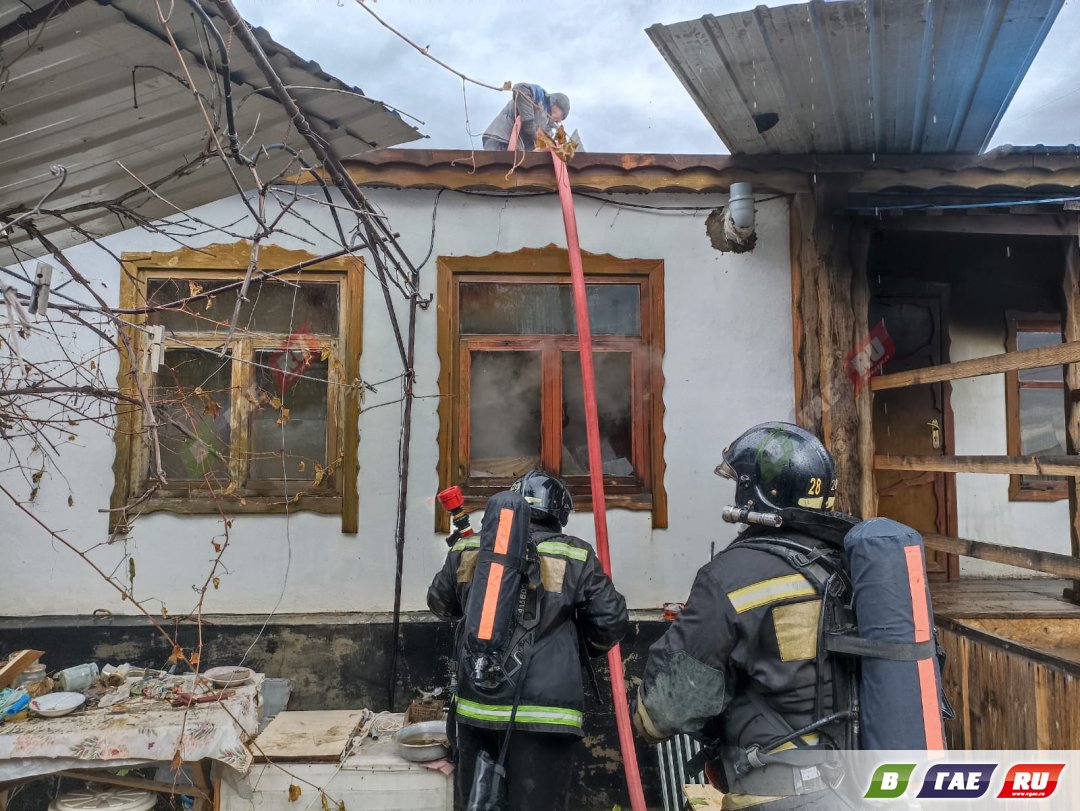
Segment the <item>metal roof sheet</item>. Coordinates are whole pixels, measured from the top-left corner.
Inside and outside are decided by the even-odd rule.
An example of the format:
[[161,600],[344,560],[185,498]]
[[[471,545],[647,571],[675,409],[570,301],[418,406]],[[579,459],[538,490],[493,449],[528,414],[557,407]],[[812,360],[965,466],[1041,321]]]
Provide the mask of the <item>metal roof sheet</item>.
[[[975,153],[984,149],[1065,0],[815,0],[771,9],[767,7],[673,24],[650,26],[647,33],[732,153]],[[771,114],[779,119],[767,130]]]
[[[135,223],[92,205],[141,187],[132,175],[150,184],[202,153],[208,142],[204,120],[191,91],[177,80],[181,67],[158,19],[156,3],[145,0],[0,0],[0,222],[35,205],[57,182],[49,167],[59,163],[69,170],[65,184],[43,207],[54,211],[84,204],[87,210],[70,212],[69,223],[97,236],[129,228]],[[414,140],[421,135],[391,109],[300,58],[256,28],[261,45],[315,128],[343,156]],[[231,42],[229,53],[238,133],[246,155],[263,145],[282,141],[311,156],[276,99],[266,89],[262,76],[240,43]],[[218,158],[156,189],[167,203],[144,191],[134,199],[140,214],[154,219],[234,194],[237,188]],[[187,4],[176,2],[169,25],[200,92],[208,99],[220,98],[218,55]],[[54,217],[37,217],[36,224],[62,248],[85,238]],[[259,163],[259,174],[265,181],[286,166],[283,152]],[[230,43],[227,25],[204,3],[216,26]],[[17,246],[28,240],[18,227],[10,237]],[[234,165],[233,169],[250,189],[251,177]],[[12,252],[6,248],[0,258],[11,262]]]

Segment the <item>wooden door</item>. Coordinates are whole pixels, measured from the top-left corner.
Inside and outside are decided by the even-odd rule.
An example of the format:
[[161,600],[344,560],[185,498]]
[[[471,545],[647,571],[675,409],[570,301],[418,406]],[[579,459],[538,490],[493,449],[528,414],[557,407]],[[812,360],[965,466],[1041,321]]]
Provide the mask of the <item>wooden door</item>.
[[[875,392],[873,408],[873,428],[876,453],[895,455],[944,455],[953,453],[949,384],[932,384]],[[885,374],[947,363],[947,338],[943,329],[942,298],[935,295],[904,296],[880,294],[872,297],[868,321],[872,326],[883,320],[894,347],[893,357],[883,369]],[[894,519],[925,533],[955,535],[955,483],[953,474],[894,471],[875,471],[875,481],[878,497],[878,515]],[[927,549],[927,570],[933,579],[950,579],[958,576],[958,562],[956,557]]]

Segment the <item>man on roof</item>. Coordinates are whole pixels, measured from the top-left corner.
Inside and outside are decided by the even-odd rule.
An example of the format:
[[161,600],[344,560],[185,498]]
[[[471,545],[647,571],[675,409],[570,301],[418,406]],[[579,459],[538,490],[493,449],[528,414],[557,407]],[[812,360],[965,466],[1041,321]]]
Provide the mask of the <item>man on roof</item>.
[[513,86],[511,99],[489,125],[483,136],[483,149],[496,151],[508,149],[516,119],[520,116],[521,124],[515,148],[519,147],[527,151],[534,149],[537,133],[542,131],[552,135],[556,126],[569,115],[570,101],[564,93],[547,93],[540,85],[520,83]]

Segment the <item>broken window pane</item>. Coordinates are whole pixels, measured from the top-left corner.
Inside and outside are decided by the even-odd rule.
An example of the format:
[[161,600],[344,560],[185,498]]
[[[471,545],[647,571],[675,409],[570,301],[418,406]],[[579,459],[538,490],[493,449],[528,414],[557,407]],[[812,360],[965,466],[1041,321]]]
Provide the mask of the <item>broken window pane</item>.
[[470,416],[470,476],[514,478],[539,465],[541,441],[541,374],[540,353],[533,351],[473,351],[470,357],[471,366],[469,396]]
[[[1016,336],[1017,350],[1019,351],[1041,347],[1058,345],[1062,343],[1062,337],[1060,331],[1034,331],[1020,330]],[[1018,371],[1020,382],[1048,381],[1059,382],[1063,381],[1063,369],[1061,365],[1023,370]]]
[[[632,438],[631,383],[631,352],[594,352],[594,361],[601,456],[605,476],[634,476]],[[563,429],[562,474],[566,476],[587,475],[589,470],[580,357],[578,352],[563,352]]]
[[[567,284],[527,284],[492,282],[468,282],[460,284],[460,330],[462,334],[576,334],[576,320],[574,314],[571,285]],[[640,315],[640,286],[631,284],[587,284],[587,296],[592,332],[596,335],[640,336],[641,332]]]
[[325,469],[333,460],[327,460],[328,403],[328,360],[320,360],[321,349],[313,343],[292,341],[275,350],[260,350],[255,353],[255,398],[258,402],[252,405],[249,474],[252,480],[297,480],[307,486],[317,479],[316,464]]
[[[1021,454],[1043,456],[1066,455],[1066,435],[1064,393],[1062,388],[1021,388],[1019,392],[1021,445]],[[1044,487],[1052,483],[1066,480],[1060,477],[1031,475],[1024,475],[1021,479],[1021,487]]]
[[[242,304],[237,322],[238,331],[302,335],[309,334],[329,335],[338,333],[338,285],[334,283],[303,282],[298,284],[254,278],[249,286],[246,302]],[[149,324],[161,324],[171,333],[186,332],[227,334],[239,288],[233,288],[218,294],[184,304],[175,309],[151,312],[148,316]],[[163,306],[200,293],[207,293],[235,282],[170,278],[149,280],[147,284],[147,306]]]
[[206,481],[217,487],[228,481],[231,398],[231,357],[219,358],[215,353],[186,349],[171,349],[164,352],[163,362],[155,375],[151,395],[155,414],[159,423],[158,434],[163,469],[169,482],[186,481]]

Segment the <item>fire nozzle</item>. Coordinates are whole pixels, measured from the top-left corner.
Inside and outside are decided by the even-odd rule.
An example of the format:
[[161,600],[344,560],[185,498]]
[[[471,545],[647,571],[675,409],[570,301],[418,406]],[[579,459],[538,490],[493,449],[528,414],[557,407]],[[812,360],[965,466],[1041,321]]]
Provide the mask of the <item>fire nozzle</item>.
[[468,514],[464,511],[464,498],[460,486],[454,485],[438,493],[437,498],[442,505],[450,514],[454,530],[447,539],[448,546],[453,546],[458,540],[475,534],[470,522]]

